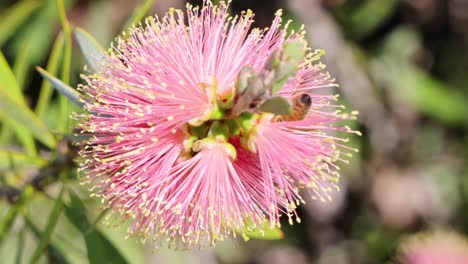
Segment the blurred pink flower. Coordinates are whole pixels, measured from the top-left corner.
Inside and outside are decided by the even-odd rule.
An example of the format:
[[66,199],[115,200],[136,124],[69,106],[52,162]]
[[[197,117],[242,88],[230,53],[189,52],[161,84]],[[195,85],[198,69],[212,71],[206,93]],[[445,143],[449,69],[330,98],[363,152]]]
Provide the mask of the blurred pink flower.
[[463,237],[455,233],[436,231],[438,232],[421,234],[411,237],[402,243],[400,250],[400,254],[401,262],[407,264],[468,264],[468,241]]
[[[171,10],[163,19],[147,18],[145,27],[135,27],[118,39],[118,46],[110,51],[109,57],[96,74],[83,76],[88,85],[81,86],[85,108],[90,113],[80,117],[81,132],[90,137],[81,143],[83,160],[80,171],[84,173],[94,194],[102,199],[105,204],[131,221],[129,233],[144,240],[149,236],[160,242],[166,241],[171,245],[203,245],[256,228],[263,229],[267,220],[271,227],[280,226],[280,216],[284,214],[300,222],[295,209],[302,201],[298,188],[307,188],[316,199],[327,200],[338,179],[336,163],[348,149],[340,144],[346,140],[326,134],[325,130],[353,132],[348,128],[334,127],[333,122],[354,117],[335,110],[336,96],[313,93],[313,89],[336,86],[317,60],[320,52],[311,52],[301,45],[301,50],[305,55],[295,67],[297,71],[281,86],[277,95],[293,100],[297,94],[302,94],[301,103],[310,105],[299,118],[260,111],[253,102],[270,98],[274,93],[262,90],[263,86],[280,73],[279,68],[285,60],[285,44],[298,40],[303,41],[304,31],[288,35],[285,27],[281,29],[280,10],[269,29],[250,29],[254,16],[250,10],[235,17],[228,16],[228,5],[222,2],[215,7],[208,0],[201,9],[188,5],[186,19],[182,10]],[[245,68],[258,77],[248,77],[246,92],[239,91]],[[245,95],[257,89],[261,91],[255,99]],[[282,56],[279,65],[271,62],[277,56]]]

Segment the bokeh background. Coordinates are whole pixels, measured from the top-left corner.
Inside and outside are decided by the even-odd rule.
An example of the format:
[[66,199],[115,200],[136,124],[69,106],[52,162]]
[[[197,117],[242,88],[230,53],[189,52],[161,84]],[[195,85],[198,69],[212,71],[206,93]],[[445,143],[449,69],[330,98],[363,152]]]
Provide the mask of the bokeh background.
[[[154,251],[150,242],[143,245],[125,237],[125,224],[107,227],[97,200],[89,197],[86,188],[78,184],[74,160],[76,151],[70,143],[73,121],[68,117],[76,108],[51,89],[34,68],[38,64],[76,88],[85,61],[74,38],[70,48],[60,18],[56,0],[0,0],[0,115],[0,263],[191,263],[299,263],[341,264],[354,263],[410,263],[402,259],[403,252],[415,251],[436,232],[434,246],[421,251],[425,254],[446,247],[468,249],[465,235],[468,229],[468,0],[233,0],[231,7],[233,14],[249,8],[256,14],[256,27],[268,27],[276,10],[283,9],[285,21],[293,18],[292,29],[305,25],[310,47],[327,50],[323,60],[341,87],[334,92],[341,94],[341,103],[360,112],[358,120],[347,122],[349,126],[362,132],[363,136],[350,136],[350,145],[360,149],[342,169],[341,192],[336,193],[332,203],[309,202],[300,208],[302,224],[283,225],[284,238],[279,240],[233,240],[220,243],[213,249],[180,252],[164,249]],[[163,14],[169,7],[184,8],[185,1],[65,0],[66,18],[72,26],[80,26],[92,34],[103,47],[109,47],[115,36],[121,32],[130,19],[143,14]],[[42,140],[33,140],[31,136],[41,130],[42,123],[61,140],[53,144],[40,132]],[[6,95],[13,96],[17,105],[7,104]]]

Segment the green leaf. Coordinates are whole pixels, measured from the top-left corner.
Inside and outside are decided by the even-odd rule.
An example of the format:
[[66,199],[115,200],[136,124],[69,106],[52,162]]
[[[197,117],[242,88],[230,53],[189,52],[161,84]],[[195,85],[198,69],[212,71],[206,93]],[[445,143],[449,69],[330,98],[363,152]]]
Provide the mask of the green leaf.
[[57,143],[54,137],[47,128],[27,106],[19,102],[6,93],[4,87],[0,85],[0,112],[4,117],[16,130],[25,130],[31,132],[36,138],[47,146],[53,148]]
[[271,228],[269,223],[270,222],[266,221],[265,222],[262,227],[263,228],[244,228],[241,233],[244,238],[244,240],[247,240],[251,238],[257,239],[268,240],[275,240],[282,239],[284,238],[284,234],[280,228],[276,227]]
[[0,52],[0,86],[4,86],[4,92],[8,93],[11,97],[15,98],[15,100],[25,103],[25,99],[23,95],[20,87],[16,79],[14,74],[2,52]]
[[299,64],[299,63],[304,57],[306,53],[307,43],[304,39],[300,38],[296,38],[296,39],[287,40],[283,47],[283,51],[282,58],[284,60],[286,60],[292,63]]
[[0,139],[2,143],[7,144],[11,144],[11,138],[13,135],[13,130],[20,141],[24,147],[28,155],[36,155],[37,151],[34,139],[31,134],[26,130],[25,130],[23,126],[17,123],[9,117],[3,117],[4,113],[0,110],[0,120],[4,120],[4,126],[2,127]]
[[24,130],[28,131],[44,144],[52,149],[56,144],[56,140],[49,130],[25,104],[17,99],[13,98],[11,95],[6,92],[7,88],[0,85],[0,98],[2,98],[0,101],[0,113],[7,122],[13,126],[15,130],[19,131],[24,133]]
[[[54,39],[58,20],[58,14],[55,0],[41,0],[41,5],[34,16],[32,16],[28,22],[28,26],[22,28],[22,31],[17,33],[12,43],[13,52],[17,58],[22,51],[21,49],[24,43],[29,43],[33,47],[28,58],[28,65],[36,65],[41,63],[45,58],[48,53],[51,43]],[[74,0],[66,0],[65,3],[68,8],[74,1]]]
[[[49,259],[47,260],[51,263],[58,263],[65,264],[69,263],[62,252],[56,247],[54,243],[50,243],[47,247],[47,254]],[[29,217],[25,215],[25,221],[27,226],[32,232],[36,238],[40,240],[43,235],[39,230],[33,223]]]
[[0,225],[0,245],[3,240],[10,230],[16,217],[18,214],[19,210],[19,206],[18,205],[14,205],[10,207],[5,215],[1,220]]
[[23,205],[24,205],[25,201],[30,199],[34,191],[32,187],[33,186],[27,185],[29,186],[24,187],[22,191],[19,196],[15,198],[15,202],[12,206],[8,208],[2,219],[0,221],[0,245],[2,244],[3,240],[10,230],[11,229],[16,218],[21,211]]
[[129,263],[121,254],[117,248],[99,231],[94,228],[89,234],[85,236],[86,248],[87,248],[88,256],[89,263],[93,264],[94,263],[98,264],[105,263],[111,263],[116,264],[121,263],[126,264],[124,263]]
[[131,16],[127,21],[124,27],[124,30],[135,24],[136,24],[142,20],[148,12],[152,6],[154,4],[155,0],[145,0],[137,7],[135,9]]
[[65,213],[69,221],[85,236],[90,230],[94,228],[89,222],[86,212],[86,209],[80,198],[71,190],[69,190],[70,202],[65,208]]
[[[61,78],[65,84],[70,84],[70,70],[71,66],[72,46],[71,27],[66,15],[66,10],[65,5],[63,0],[56,0],[57,6],[59,13],[63,31],[65,39],[65,47],[64,51]],[[60,96],[59,99],[60,116],[59,117],[59,130],[63,133],[67,132],[69,120],[69,113],[70,111],[69,106],[69,102],[64,96]]]
[[372,71],[376,78],[383,82],[393,93],[419,109],[425,113],[448,123],[461,123],[465,124],[468,120],[468,110],[467,99],[465,95],[441,82],[429,76],[428,74],[406,62],[402,62],[391,57],[382,57],[380,61],[375,61],[372,65]]
[[[46,108],[49,106],[53,91],[50,82],[46,79],[44,79],[41,85],[39,97],[35,109],[36,114],[43,120],[45,119],[44,114],[45,116]],[[64,43],[63,33],[60,33],[55,41],[46,67],[46,71],[52,75],[56,75],[58,70],[59,65]]]
[[105,51],[93,37],[87,32],[83,28],[76,27],[73,32],[83,54],[87,61],[87,62],[93,71],[97,71],[102,63],[102,62],[107,56]]
[[34,0],[25,0],[17,3],[0,13],[0,17],[2,18],[0,21],[0,48],[13,34],[17,33],[18,28],[25,22],[28,18],[40,5],[40,1]]
[[26,77],[27,74],[29,69],[28,68],[29,65],[27,64],[28,60],[27,60],[29,53],[31,49],[31,45],[29,43],[25,43],[23,46],[23,52],[17,57],[13,66],[13,71],[19,87],[22,91],[24,88]]
[[62,197],[64,191],[64,187],[62,187],[61,191],[56,199],[48,220],[47,224],[42,234],[38,245],[31,258],[30,263],[36,263],[39,259],[49,244],[53,231],[57,223],[63,208],[63,204]]
[[12,167],[16,168],[26,166],[37,166],[41,167],[47,164],[47,160],[41,157],[36,155],[32,156],[25,153],[6,150],[4,149],[0,149],[0,171],[9,169]]
[[[296,39],[288,40],[283,47],[282,53],[276,52],[271,56],[275,56],[271,59],[272,68],[274,71],[274,75],[273,82],[271,85],[271,94],[275,95],[280,88],[292,77],[297,73],[301,60],[306,56],[307,48],[307,44],[305,40],[301,38]],[[279,55],[279,57],[275,57]]]
[[100,222],[103,217],[107,214],[110,209],[109,208],[105,208],[107,209],[100,210],[100,212],[94,221],[93,224],[95,226]]
[[86,208],[81,200],[74,192],[70,191],[69,193],[70,197],[70,205],[65,207],[65,212],[69,220],[82,234],[85,240],[89,263],[94,263],[98,264],[103,263],[128,263],[128,262],[114,245],[108,240],[106,236],[101,233],[94,225],[90,223],[86,213]]
[[349,17],[349,22],[352,26],[352,30],[353,34],[357,39],[361,39],[376,29],[392,15],[400,3],[400,0],[388,0],[384,1],[378,0],[369,0],[364,2],[364,4],[355,12]]
[[[381,46],[379,51],[379,55],[384,56],[392,56],[393,59],[403,60],[408,61],[412,61],[419,53],[423,48],[423,42],[421,34],[415,26],[403,25],[405,26],[400,26],[395,29],[389,34],[385,38],[384,42]],[[406,47],[403,49],[400,47]]]
[[[25,99],[15,77],[15,76],[8,63],[2,53],[0,51],[0,89],[1,89],[12,97],[19,102],[25,105]],[[2,133],[1,137],[2,141],[10,142],[11,128],[15,131],[17,136],[30,155],[36,153],[36,149],[32,134],[25,130],[20,126],[19,127],[16,123],[12,124],[8,123],[2,129]],[[8,114],[3,117],[1,116],[5,115],[0,111],[0,115],[1,119],[5,120],[9,120]]]
[[288,100],[286,98],[279,96],[274,96],[265,101],[258,109],[258,111],[271,113],[279,115],[288,115],[292,113],[292,109],[290,104]]
[[36,67],[37,71],[47,80],[50,82],[55,89],[66,97],[74,103],[80,107],[83,107],[83,105],[80,101],[80,96],[79,92],[74,89],[63,82],[57,78],[53,76],[43,69],[39,67]]
[[21,264],[22,261],[23,251],[25,243],[25,229],[23,229],[19,232],[18,239],[17,250],[15,260],[15,264]]

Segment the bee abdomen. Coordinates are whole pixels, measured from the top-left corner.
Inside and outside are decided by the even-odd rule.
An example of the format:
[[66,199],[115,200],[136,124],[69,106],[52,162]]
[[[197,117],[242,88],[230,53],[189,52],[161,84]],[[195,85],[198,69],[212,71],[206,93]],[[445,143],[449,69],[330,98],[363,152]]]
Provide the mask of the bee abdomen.
[[310,108],[312,104],[312,100],[310,96],[306,93],[301,93],[303,94],[298,94],[294,96],[291,98],[292,108],[292,114],[288,115],[277,115],[271,120],[274,122],[291,121],[295,121],[304,119],[308,113]]

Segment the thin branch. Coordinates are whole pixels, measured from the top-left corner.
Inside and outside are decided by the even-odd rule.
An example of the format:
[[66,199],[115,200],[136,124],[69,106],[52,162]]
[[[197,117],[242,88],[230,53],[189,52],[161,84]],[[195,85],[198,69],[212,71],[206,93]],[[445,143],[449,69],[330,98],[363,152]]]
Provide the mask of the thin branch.
[[57,147],[57,157],[50,163],[46,166],[39,169],[21,188],[10,186],[0,185],[0,198],[5,197],[9,203],[13,204],[17,202],[21,196],[25,189],[31,186],[34,189],[43,192],[45,187],[59,180],[61,173],[67,171],[75,166],[74,159],[76,155],[76,152],[71,144],[69,140],[62,140]]

